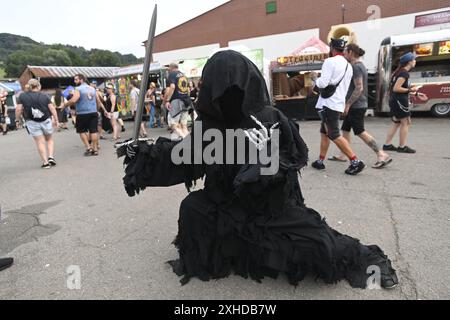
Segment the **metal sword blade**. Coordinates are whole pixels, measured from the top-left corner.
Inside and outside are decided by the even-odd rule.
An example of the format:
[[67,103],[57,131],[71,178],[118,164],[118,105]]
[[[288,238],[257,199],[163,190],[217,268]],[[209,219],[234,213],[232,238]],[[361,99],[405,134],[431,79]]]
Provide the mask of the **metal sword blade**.
[[150,65],[151,65],[154,45],[154,39],[156,30],[157,16],[157,5],[155,4],[151,22],[149,32],[148,38],[146,46],[146,52],[143,72],[139,97],[136,113],[134,133],[133,140],[135,145],[137,145],[140,133],[140,128],[142,121],[143,112],[145,107],[145,96],[147,89]]

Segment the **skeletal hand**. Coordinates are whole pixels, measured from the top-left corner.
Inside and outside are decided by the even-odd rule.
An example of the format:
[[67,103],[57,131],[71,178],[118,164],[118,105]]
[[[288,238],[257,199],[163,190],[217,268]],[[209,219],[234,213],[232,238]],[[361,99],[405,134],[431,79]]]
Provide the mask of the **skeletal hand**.
[[118,153],[119,157],[125,156],[125,153],[129,159],[133,159],[137,155],[139,148],[139,143],[152,143],[156,141],[154,139],[146,138],[141,138],[139,139],[138,140],[138,144],[135,143],[135,140],[131,139],[124,142],[115,144],[114,148],[118,149]]
[[255,128],[247,130],[244,131],[246,135],[252,144],[254,144],[256,148],[260,151],[264,150],[266,146],[268,141],[270,141],[273,135],[274,130],[278,128],[280,124],[278,123],[274,124],[269,130],[255,117],[251,116],[252,120],[260,127],[260,130],[255,129]]
[[131,159],[132,159],[136,156],[137,152],[138,146],[136,146],[132,143],[127,145],[127,157]]

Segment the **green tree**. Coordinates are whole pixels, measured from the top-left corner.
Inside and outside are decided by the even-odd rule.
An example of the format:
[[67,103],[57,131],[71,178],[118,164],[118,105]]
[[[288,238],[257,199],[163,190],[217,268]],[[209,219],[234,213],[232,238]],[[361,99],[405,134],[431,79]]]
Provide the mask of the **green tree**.
[[89,62],[90,66],[120,66],[121,64],[120,58],[119,58],[113,53],[109,51],[103,50],[92,50],[90,55],[89,58]]
[[49,49],[45,51],[44,56],[44,64],[48,66],[71,66],[72,62],[69,56],[65,50],[64,50]]
[[72,63],[72,66],[87,66],[88,64],[88,62],[84,59],[75,51],[73,51],[68,48],[64,48],[64,49],[68,55]]
[[44,59],[42,56],[38,56],[22,50],[20,50],[10,54],[5,63],[5,70],[9,78],[10,77],[19,77],[27,65],[43,65]]

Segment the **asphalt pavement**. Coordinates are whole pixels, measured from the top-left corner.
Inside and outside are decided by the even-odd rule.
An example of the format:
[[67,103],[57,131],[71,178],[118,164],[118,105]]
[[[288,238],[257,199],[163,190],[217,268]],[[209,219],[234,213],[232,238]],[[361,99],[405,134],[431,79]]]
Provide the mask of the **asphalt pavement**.
[[[393,261],[394,268],[398,270],[400,286],[393,290],[369,290],[353,289],[344,280],[336,285],[328,285],[309,277],[297,287],[290,286],[284,276],[276,280],[266,279],[261,284],[235,276],[216,281],[204,282],[195,279],[183,287],[166,262],[178,256],[172,242],[177,233],[178,208],[187,193],[184,186],[149,189],[136,198],[128,198],[122,186],[123,169],[122,162],[115,157],[112,141],[102,141],[100,157],[85,158],[81,142],[73,129],[55,134],[57,167],[43,171],[33,141],[22,129],[0,137],[0,256],[11,256],[15,258],[15,266],[0,273],[0,299],[295,299],[450,299],[450,146],[450,119],[416,118],[411,130],[410,145],[418,150],[417,155],[391,154],[395,161],[387,168],[378,171],[369,167],[376,160],[372,151],[358,139],[354,140],[354,150],[369,166],[360,176],[352,177],[343,174],[348,164],[327,162],[327,171],[319,172],[309,167],[303,170],[300,181],[307,205],[321,213],[330,225],[339,231],[360,239],[364,244],[378,244]],[[319,147],[319,123],[315,121],[300,122],[301,133],[310,148],[310,159],[315,161]],[[382,144],[390,123],[388,118],[367,118],[367,128]],[[165,129],[151,129],[151,136],[169,135]],[[127,131],[122,138],[131,137],[132,123],[127,123]],[[330,155],[337,150],[333,147]]]

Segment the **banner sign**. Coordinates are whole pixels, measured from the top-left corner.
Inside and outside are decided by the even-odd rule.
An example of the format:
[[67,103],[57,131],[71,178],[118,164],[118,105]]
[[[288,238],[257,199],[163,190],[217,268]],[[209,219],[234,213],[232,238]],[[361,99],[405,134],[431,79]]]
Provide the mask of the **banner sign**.
[[278,64],[282,66],[303,65],[310,64],[323,63],[325,59],[329,58],[328,57],[328,54],[322,53],[318,54],[312,54],[296,56],[289,56],[281,57],[277,59]]
[[433,25],[439,24],[450,23],[450,10],[446,11],[416,16],[415,19],[415,28]]

